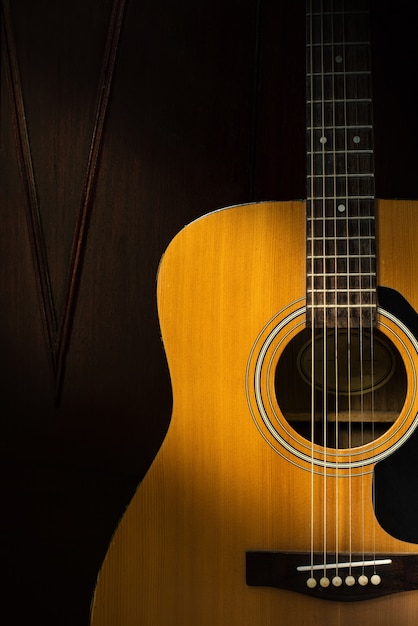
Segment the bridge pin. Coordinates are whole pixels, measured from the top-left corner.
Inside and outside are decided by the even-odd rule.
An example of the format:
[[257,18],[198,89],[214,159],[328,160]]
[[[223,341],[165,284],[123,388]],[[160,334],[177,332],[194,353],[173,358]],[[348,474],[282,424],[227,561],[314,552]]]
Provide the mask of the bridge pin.
[[353,576],[349,575],[348,575],[345,580],[346,585],[350,587],[355,585],[355,578]]
[[340,587],[342,584],[342,578],[339,576],[334,576],[332,580],[332,582],[333,586],[338,587]]
[[329,586],[330,582],[329,578],[327,577],[323,577],[320,579],[320,583],[321,587],[326,588]]
[[379,585],[381,582],[381,578],[378,574],[374,574],[371,578],[371,583],[374,585]]
[[310,577],[307,581],[306,583],[308,588],[313,589],[316,587],[317,583],[316,579],[312,577]]
[[366,586],[368,583],[368,577],[364,575],[360,575],[358,579],[358,583],[362,586]]

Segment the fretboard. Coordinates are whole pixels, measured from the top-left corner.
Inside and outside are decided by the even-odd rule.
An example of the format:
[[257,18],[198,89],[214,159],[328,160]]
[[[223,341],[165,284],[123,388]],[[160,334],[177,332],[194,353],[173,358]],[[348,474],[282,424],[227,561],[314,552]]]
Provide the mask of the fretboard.
[[356,327],[374,322],[376,305],[376,267],[372,106],[368,8],[365,0],[307,0],[307,52],[306,57],[307,77],[306,84],[307,106],[307,324],[323,327]]

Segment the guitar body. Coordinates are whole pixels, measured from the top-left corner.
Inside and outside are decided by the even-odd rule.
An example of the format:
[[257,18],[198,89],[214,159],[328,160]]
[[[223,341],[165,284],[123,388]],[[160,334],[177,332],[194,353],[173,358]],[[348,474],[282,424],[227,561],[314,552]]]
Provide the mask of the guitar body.
[[[172,420],[164,442],[117,529],[100,573],[92,609],[91,626],[310,626],[368,624],[375,626],[416,626],[418,611],[418,591],[409,591],[357,602],[331,601],[268,586],[251,586],[246,583],[246,551],[310,551],[312,489],[320,505],[315,510],[315,542],[322,549],[324,499],[329,499],[330,537],[338,525],[340,549],[360,552],[364,548],[386,554],[418,552],[418,547],[390,536],[375,519],[372,498],[373,466],[348,480],[346,475],[329,476],[325,493],[324,478],[291,461],[292,457],[269,444],[253,416],[248,388],[252,350],[271,319],[279,321],[302,306],[306,291],[305,206],[303,202],[269,203],[236,206],[209,214],[183,229],[168,247],[161,263],[158,280],[158,305],[163,340],[171,374],[174,402]],[[418,261],[415,256],[418,237],[417,201],[377,201],[378,283],[400,292],[414,309],[418,309]],[[341,502],[349,497],[356,503],[349,524],[342,511],[334,520],[336,491]],[[405,363],[408,381],[406,408],[415,415],[418,409],[410,365]],[[296,390],[302,384],[296,369],[288,375]],[[363,538],[349,535],[348,527],[362,526]],[[387,322],[390,341],[398,331]],[[396,422],[392,429],[396,438]]]

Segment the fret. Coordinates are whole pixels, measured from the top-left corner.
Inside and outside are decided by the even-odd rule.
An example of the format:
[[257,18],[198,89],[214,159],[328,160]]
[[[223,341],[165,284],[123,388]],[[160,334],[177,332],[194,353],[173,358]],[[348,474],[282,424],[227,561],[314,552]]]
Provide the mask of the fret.
[[[334,277],[337,276],[360,276],[365,277],[376,271],[373,258],[369,257],[350,257],[348,261],[347,257],[335,257],[319,258],[307,263],[307,270],[310,275],[319,277],[323,275]],[[315,283],[315,286],[322,289],[324,287],[327,291],[329,283],[325,283],[326,287],[321,283]],[[357,286],[354,280],[348,282],[353,286]],[[365,285],[363,280],[361,286]],[[370,287],[370,282],[367,286]]]
[[[365,11],[357,10],[355,11],[334,11],[312,12],[310,14],[311,17],[319,18],[326,17],[336,17],[357,16],[362,15],[367,16],[369,12]],[[353,43],[358,43],[357,41]]]
[[[342,241],[347,242],[347,237],[339,236],[321,236],[323,235],[315,237],[310,237],[311,241],[320,241],[318,242],[327,241]],[[350,235],[350,241],[359,241],[363,240],[365,241],[369,241],[373,238],[372,237],[367,235],[363,236],[359,235]]]
[[331,220],[327,221],[317,220],[312,221],[308,219],[307,224],[307,251],[312,252],[312,242],[323,241],[346,241],[350,240],[356,242],[358,238],[363,238],[371,242],[375,240],[374,221],[371,217],[370,220],[358,220],[354,221],[342,220]]
[[322,154],[331,156],[334,155],[349,155],[355,157],[355,155],[359,155],[366,154],[373,155],[375,150],[371,149],[367,149],[361,150],[355,149],[348,145],[345,150],[341,149],[332,149],[326,148],[328,149],[321,148],[321,150],[307,150],[306,154],[311,156],[313,155],[322,156]]
[[306,130],[338,130],[342,129],[346,130],[359,129],[371,129],[373,125],[369,124],[332,124],[324,123],[322,124],[308,126]]
[[315,103],[338,104],[355,104],[357,105],[363,103],[372,103],[372,98],[360,98],[356,99],[352,98],[340,99],[333,98],[335,99],[326,99],[314,100],[308,99],[306,100],[307,104]]
[[[343,150],[326,150],[327,154],[329,154],[346,155],[349,151],[349,154],[353,156],[356,154],[372,154],[375,152],[371,149],[365,149],[361,150],[357,149],[355,150],[349,150],[351,151]],[[308,156],[309,155],[317,155],[319,151],[307,151]]]
[[[374,195],[360,195],[354,196],[356,195],[351,195],[348,197],[352,200],[374,200]],[[342,196],[335,197],[335,201],[336,200],[340,201],[349,196],[340,195]],[[319,198],[316,196],[313,198],[308,196],[308,200],[313,200],[311,199],[319,200],[321,200],[320,201],[325,199],[325,195],[323,198]]]
[[356,289],[360,289],[365,293],[375,292],[375,285],[376,275],[366,275],[336,274],[335,276],[327,275],[325,278],[317,275],[309,277],[307,281],[309,294],[314,290],[325,291],[331,293],[338,289],[342,289],[344,292],[348,293]]
[[308,126],[306,130],[321,130],[322,132],[330,130],[353,130],[368,129],[372,129],[372,124],[342,124],[338,125],[334,124],[321,124],[319,125]]
[[[315,294],[318,293],[322,293],[325,291],[329,291],[329,293],[340,293],[347,294],[347,289],[336,288],[332,290],[318,289],[311,289],[310,292]],[[350,288],[349,293],[364,293],[365,291],[364,289],[360,288]],[[370,289],[370,294],[374,294],[374,290]]]
[[[323,134],[319,136],[320,150],[326,150],[328,146],[326,145],[333,136],[330,137],[329,131],[349,131],[368,130],[372,129],[372,124],[339,124],[328,122],[322,122],[317,124],[307,127],[307,131],[319,131]],[[343,135],[344,141],[350,141],[350,139]],[[361,139],[361,135],[358,139],[357,143],[360,143]],[[326,141],[323,140],[325,137]]]
[[[334,278],[338,276],[339,277],[345,275],[350,275],[351,277],[351,273],[347,272],[314,272],[316,273],[311,272],[307,272],[307,276],[311,278],[321,277],[324,278],[330,276]],[[370,278],[370,276],[376,276],[376,272],[356,272],[358,273],[354,275],[358,277],[366,276]]]
[[350,254],[334,253],[336,254],[316,255],[307,255],[307,260],[334,260],[339,259],[337,260],[358,259],[374,259],[375,254]]
[[352,10],[348,9],[346,10],[336,10],[328,11],[326,10],[322,11],[318,11],[312,10],[309,14],[312,16],[319,16],[323,15],[332,16],[361,15],[368,16],[368,11],[360,9]]
[[362,46],[369,47],[369,41],[333,41],[331,42],[310,42],[306,43],[306,48],[325,48],[327,47],[334,48],[337,46],[345,47],[354,46]]
[[345,178],[349,179],[356,178],[367,178],[374,177],[374,173],[356,173],[352,174],[350,173],[340,174],[337,173],[333,174],[316,174],[312,175],[308,174],[307,177],[309,179],[313,178],[317,178],[319,176],[322,178],[330,179],[339,178]]
[[[308,218],[312,221],[325,222],[344,222],[344,224],[347,220],[347,217],[341,217],[337,215],[325,215],[322,217],[315,217],[315,216]],[[374,217],[369,215],[370,216],[364,215],[359,215],[354,218],[356,221],[359,220],[374,220]],[[351,219],[353,218],[348,218]]]
[[344,304],[336,304],[332,303],[326,304],[321,304],[311,303],[309,307],[314,308],[320,309],[327,308],[332,308],[351,309],[349,308],[358,309],[364,308],[366,309],[370,309],[374,307],[374,303],[366,303]]
[[373,254],[362,256],[356,253],[348,254],[344,251],[339,254],[320,255],[316,257],[314,261],[307,264],[308,268],[312,268],[314,272],[318,271],[319,273],[323,271],[346,273],[351,271],[355,273],[364,271],[365,272],[375,270],[375,255]]
[[339,77],[360,76],[366,75],[371,77],[371,72],[368,70],[364,70],[362,71],[329,71],[307,72],[307,77]]
[[338,308],[355,308],[376,309],[377,304],[375,298],[371,296],[368,300],[363,300],[361,294],[353,294],[352,298],[349,301],[336,299],[324,299],[323,294],[317,293],[319,294],[308,294],[311,296],[308,300],[310,309],[315,307],[319,308],[323,308],[327,306]]
[[350,241],[350,250],[347,250],[347,246],[341,246],[342,249],[333,250],[323,251],[314,250],[312,255],[308,250],[307,257],[307,266],[314,271],[320,272],[324,270],[327,271],[335,269],[338,272],[344,273],[358,269],[360,271],[366,271],[374,269],[375,257],[374,250],[374,246],[370,246],[370,249],[364,250],[360,250],[358,246],[355,247]]

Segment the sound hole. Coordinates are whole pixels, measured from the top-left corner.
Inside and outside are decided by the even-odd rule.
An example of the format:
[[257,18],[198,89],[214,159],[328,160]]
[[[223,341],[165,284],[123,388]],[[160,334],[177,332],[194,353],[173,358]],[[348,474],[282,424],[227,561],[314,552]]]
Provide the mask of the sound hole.
[[397,419],[405,400],[407,384],[406,371],[400,354],[383,333],[376,329],[371,333],[354,329],[327,330],[315,329],[313,342],[311,329],[305,329],[289,342],[279,360],[275,375],[275,387],[276,397],[282,413],[291,426],[303,437],[320,445],[338,449],[357,447],[374,440],[384,434]]

